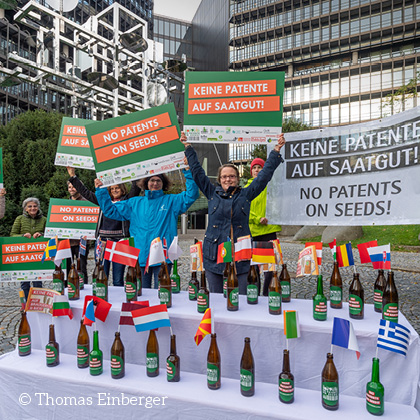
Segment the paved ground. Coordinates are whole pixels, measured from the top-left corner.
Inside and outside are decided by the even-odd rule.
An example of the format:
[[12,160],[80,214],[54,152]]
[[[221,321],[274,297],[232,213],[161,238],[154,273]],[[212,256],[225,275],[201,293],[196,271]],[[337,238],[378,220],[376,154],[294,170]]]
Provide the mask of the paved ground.
[[[401,310],[410,322],[415,330],[420,333],[420,253],[392,252],[392,264],[395,276],[395,280],[398,291]],[[16,343],[16,335],[20,317],[18,292],[20,285],[11,283],[0,284],[0,354],[14,350]],[[180,245],[184,252],[179,261],[179,271],[182,281],[182,289],[187,290],[188,281],[190,277],[189,266],[189,246],[194,243],[194,238],[202,239],[204,231],[190,231],[185,235],[180,236]],[[356,250],[355,254],[356,262],[356,269],[360,274],[360,278],[364,287],[366,303],[373,303],[373,285],[377,274],[369,264],[360,264]],[[280,241],[285,262],[287,263],[290,275],[293,277],[296,270],[298,253],[303,249],[303,245],[292,241],[291,238],[282,237]],[[311,299],[316,289],[316,278],[293,278],[292,283],[292,298]],[[322,270],[324,277],[324,291],[328,295],[328,283],[332,270],[333,262],[330,250],[324,247]],[[353,269],[348,267],[340,269],[343,280],[344,299],[348,300],[348,289],[352,279]],[[89,255],[88,270],[89,276],[93,271],[94,265],[93,256]]]

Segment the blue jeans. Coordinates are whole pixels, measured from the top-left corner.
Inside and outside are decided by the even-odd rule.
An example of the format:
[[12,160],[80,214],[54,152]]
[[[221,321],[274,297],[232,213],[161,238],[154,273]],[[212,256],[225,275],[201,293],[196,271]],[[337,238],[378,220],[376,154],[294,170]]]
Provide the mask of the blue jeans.
[[[112,262],[112,268],[113,285],[116,286],[124,286],[124,277],[125,265],[114,262]],[[109,275],[111,264],[109,260],[104,259],[104,270],[107,277],[109,280]]]
[[[206,270],[206,279],[208,283],[209,289],[211,293],[223,293],[223,275],[214,273]],[[246,295],[246,290],[248,273],[244,273],[238,275],[239,294]]]
[[[142,287],[145,288],[151,288],[152,282],[152,276],[154,280],[154,289],[158,289],[158,282],[159,284],[158,276],[161,266],[159,265],[155,265],[157,266],[153,266],[149,267],[147,274],[145,271],[145,267],[140,267],[142,276]],[[168,269],[169,275],[171,274],[172,264],[166,264],[168,265]]]

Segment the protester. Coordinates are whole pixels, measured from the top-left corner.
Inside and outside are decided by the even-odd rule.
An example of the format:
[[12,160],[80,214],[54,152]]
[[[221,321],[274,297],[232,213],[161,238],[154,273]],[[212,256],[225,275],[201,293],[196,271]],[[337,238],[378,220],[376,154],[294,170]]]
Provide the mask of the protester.
[[2,219],[4,217],[5,213],[5,199],[6,191],[3,187],[1,190],[0,188],[0,219]]
[[[99,214],[97,226],[95,234],[95,238],[99,238],[103,241],[110,241],[117,242],[122,239],[129,237],[129,222],[110,219],[104,216],[101,210]],[[122,201],[140,194],[141,190],[137,185],[136,181],[133,181],[129,194],[124,183],[108,187],[108,191],[111,198],[112,202]],[[67,166],[67,170],[70,176],[69,182],[77,191],[83,197],[94,204],[98,205],[98,201],[94,192],[90,191],[75,174],[75,169]],[[124,286],[124,275],[125,265],[113,262],[112,263],[113,286]],[[104,259],[104,271],[108,279],[111,264],[109,260]]]
[[[267,186],[251,203],[250,209],[249,224],[251,235],[254,241],[268,241],[275,240],[277,237],[276,233],[281,230],[281,226],[277,225],[269,224],[266,216]],[[264,167],[265,161],[260,158],[256,158],[251,163],[251,174],[252,178],[248,180],[245,188],[251,185],[253,181]],[[268,288],[273,275],[271,271],[267,271],[264,275],[263,294],[264,296],[268,296]]]
[[[285,143],[284,136],[280,135],[278,143],[270,154],[264,167],[257,178],[246,188],[240,188],[239,183],[239,172],[236,166],[231,164],[222,165],[218,170],[217,186],[214,186],[206,175],[198,160],[196,152],[191,145],[186,142],[186,136],[182,132],[181,141],[186,145],[185,154],[195,181],[208,200],[208,211],[209,217],[208,226],[203,243],[203,260],[207,279],[209,284],[210,292],[223,293],[223,278],[224,264],[217,264],[217,252],[219,244],[226,242],[233,231],[233,241],[242,236],[250,235],[249,222],[250,202],[263,191],[278,166],[283,160],[279,152],[281,148]],[[246,281],[250,264],[248,260],[236,263],[240,294],[246,294]]]
[[[28,238],[35,238],[41,237],[44,233],[47,218],[43,216],[38,198],[30,197],[22,202],[23,214],[16,218],[11,230],[10,236],[15,237],[22,236]],[[28,297],[30,286],[30,282],[22,282],[21,287],[25,294],[26,300]],[[42,281],[33,281],[33,287],[42,287]]]
[[186,181],[186,191],[178,194],[165,194],[170,185],[168,177],[162,173],[143,179],[141,185],[145,192],[144,197],[134,197],[127,200],[113,203],[107,191],[99,188],[103,184],[99,179],[95,179],[96,193],[99,204],[105,216],[117,220],[126,220],[130,222],[130,233],[134,238],[136,247],[140,249],[139,262],[142,274],[143,287],[150,288],[154,277],[154,288],[158,287],[158,273],[161,265],[151,266],[147,273],[144,273],[151,242],[156,238],[166,239],[169,246],[177,232],[178,215],[185,213],[198,197],[198,189],[189,170],[183,170]]

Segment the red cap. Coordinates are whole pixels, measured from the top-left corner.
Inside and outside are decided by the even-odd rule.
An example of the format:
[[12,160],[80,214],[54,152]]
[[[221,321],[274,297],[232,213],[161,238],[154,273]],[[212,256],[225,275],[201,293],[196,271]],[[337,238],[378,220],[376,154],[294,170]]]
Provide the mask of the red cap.
[[263,169],[265,162],[263,159],[259,158],[256,158],[252,161],[251,166],[251,173],[252,171],[253,166],[258,165],[260,165]]

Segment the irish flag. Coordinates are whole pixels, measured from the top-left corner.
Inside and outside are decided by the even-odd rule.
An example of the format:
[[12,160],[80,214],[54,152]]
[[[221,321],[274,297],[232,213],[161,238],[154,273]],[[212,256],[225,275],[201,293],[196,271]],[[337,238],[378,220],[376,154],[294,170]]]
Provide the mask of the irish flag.
[[52,313],[53,316],[64,316],[68,315],[71,320],[73,317],[73,315],[67,296],[63,295],[54,295]]
[[290,311],[283,310],[284,320],[284,335],[285,333],[287,339],[299,338],[300,336],[300,329],[297,311],[288,310]]

